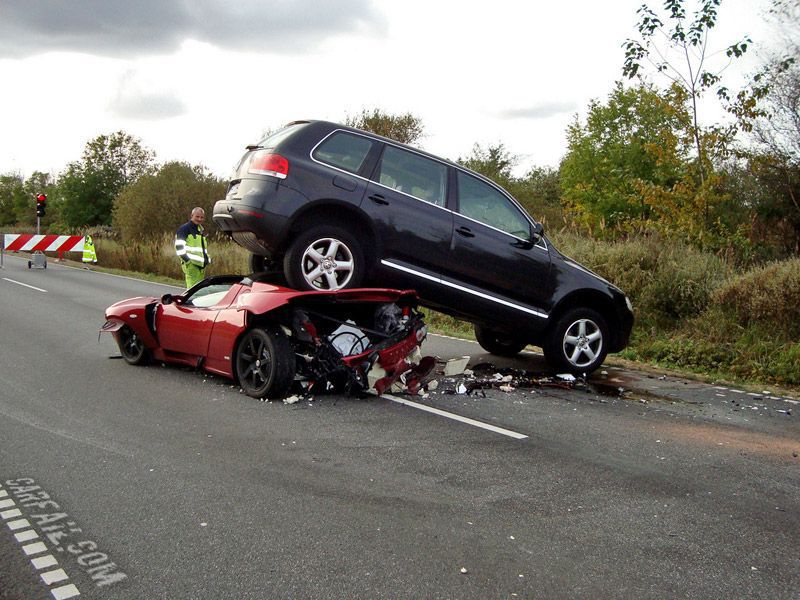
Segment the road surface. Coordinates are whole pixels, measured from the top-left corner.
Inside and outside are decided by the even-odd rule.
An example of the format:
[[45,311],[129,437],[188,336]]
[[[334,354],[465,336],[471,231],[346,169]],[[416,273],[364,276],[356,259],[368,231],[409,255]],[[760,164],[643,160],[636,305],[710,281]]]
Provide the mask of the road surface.
[[[27,260],[8,254],[0,271],[0,599],[71,598],[469,598],[800,598],[800,431],[797,400],[765,392],[757,394],[611,368],[577,389],[538,386],[453,393],[460,379],[439,378],[439,388],[426,397],[360,398],[323,396],[292,404],[253,401],[227,380],[172,366],[131,367],[122,361],[110,336],[97,337],[105,306],[126,297],[175,292],[176,288],[49,263],[47,270],[27,269]],[[543,370],[542,357],[529,353],[507,363],[491,358],[473,343],[431,336],[422,351],[445,359],[468,354],[472,365],[493,362],[483,375],[509,367]],[[440,410],[430,413],[404,401]]]

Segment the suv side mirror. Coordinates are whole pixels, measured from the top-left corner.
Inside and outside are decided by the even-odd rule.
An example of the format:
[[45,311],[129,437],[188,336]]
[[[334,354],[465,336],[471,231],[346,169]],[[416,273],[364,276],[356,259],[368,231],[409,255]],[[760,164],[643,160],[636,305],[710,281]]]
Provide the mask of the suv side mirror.
[[544,233],[544,229],[543,224],[539,222],[535,222],[532,229],[532,234],[531,238],[534,243],[538,243]]

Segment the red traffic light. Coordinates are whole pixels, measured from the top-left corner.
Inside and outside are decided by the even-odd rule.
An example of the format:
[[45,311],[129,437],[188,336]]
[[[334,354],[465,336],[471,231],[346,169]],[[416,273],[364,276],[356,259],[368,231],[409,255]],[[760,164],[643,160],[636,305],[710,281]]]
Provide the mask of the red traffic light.
[[42,204],[46,203],[47,199],[46,195],[42,193],[41,193],[39,194],[38,194],[36,199],[38,204]]

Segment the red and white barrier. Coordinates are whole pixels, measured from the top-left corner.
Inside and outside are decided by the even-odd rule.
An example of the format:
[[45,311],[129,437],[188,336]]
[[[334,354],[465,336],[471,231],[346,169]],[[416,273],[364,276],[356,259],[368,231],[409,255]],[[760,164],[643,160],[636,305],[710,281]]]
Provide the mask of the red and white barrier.
[[7,251],[15,251],[32,252],[36,251],[49,252],[83,252],[84,248],[84,236],[37,235],[33,234],[4,234],[4,249]]

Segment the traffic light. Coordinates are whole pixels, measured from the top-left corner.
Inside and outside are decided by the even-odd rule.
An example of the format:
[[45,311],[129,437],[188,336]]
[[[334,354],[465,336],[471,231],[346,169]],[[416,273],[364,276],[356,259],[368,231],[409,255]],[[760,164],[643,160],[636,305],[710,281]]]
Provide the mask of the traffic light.
[[46,205],[47,197],[44,193],[37,194],[36,203],[37,201],[36,213],[38,217],[44,217],[46,213]]

